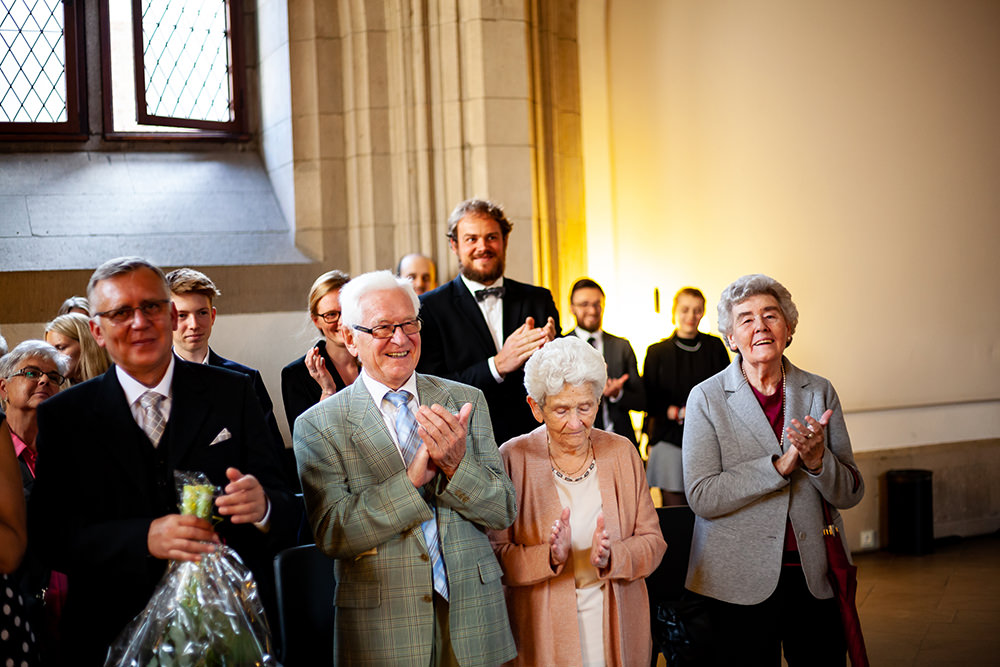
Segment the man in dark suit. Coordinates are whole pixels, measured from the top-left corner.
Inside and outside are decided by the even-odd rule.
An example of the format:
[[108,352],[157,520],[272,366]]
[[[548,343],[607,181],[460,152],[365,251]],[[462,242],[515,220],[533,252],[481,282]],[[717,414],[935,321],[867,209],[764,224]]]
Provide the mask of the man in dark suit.
[[171,292],[171,299],[178,312],[178,324],[173,333],[174,353],[186,361],[220,367],[241,373],[250,377],[267,423],[269,433],[284,465],[284,473],[291,484],[297,486],[294,457],[290,449],[286,449],[274,415],[272,402],[259,370],[222,357],[210,348],[209,343],[217,313],[213,298],[221,295],[213,281],[202,272],[189,268],[180,268],[166,274],[166,279]]
[[[39,410],[37,478],[29,509],[29,538],[52,568],[68,574],[68,592],[61,625],[64,644],[73,648],[74,665],[100,665],[116,636],[147,603],[169,560],[193,561],[213,550],[220,537],[233,547],[253,571],[266,601],[273,596],[273,554],[294,541],[296,525],[295,500],[277,472],[278,464],[251,381],[246,376],[210,366],[185,362],[171,353],[171,335],[178,318],[162,271],[141,258],[118,258],[97,268],[87,288],[92,309],[91,332],[115,363],[104,375],[60,393]],[[214,509],[223,519],[214,529],[209,521],[179,514],[173,471],[201,471],[223,490]]]
[[607,365],[608,379],[604,389],[601,408],[595,421],[595,427],[614,432],[629,439],[634,445],[638,446],[634,429],[628,411],[643,411],[645,407],[645,390],[637,368],[637,358],[629,341],[602,330],[602,321],[605,302],[605,294],[599,284],[588,278],[582,278],[572,285],[570,298],[571,308],[577,323],[576,328],[571,332],[601,352]]
[[417,371],[454,379],[482,390],[489,406],[494,433],[498,444],[538,426],[526,401],[527,394],[523,384],[523,365],[544,343],[555,338],[559,329],[559,315],[549,290],[504,278],[507,242],[512,226],[498,205],[486,200],[471,199],[459,204],[448,219],[448,236],[451,249],[458,258],[460,273],[455,279],[421,297],[423,353]]

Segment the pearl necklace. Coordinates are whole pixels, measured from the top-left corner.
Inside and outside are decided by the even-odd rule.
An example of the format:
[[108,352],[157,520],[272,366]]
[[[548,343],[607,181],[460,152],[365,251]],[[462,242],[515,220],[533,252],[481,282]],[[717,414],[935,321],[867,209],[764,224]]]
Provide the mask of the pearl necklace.
[[[779,439],[779,447],[783,453],[784,449],[783,443],[784,439],[784,433],[786,421],[786,378],[784,366],[782,362],[781,366],[782,378],[781,390],[782,414],[782,427]],[[740,369],[745,381],[750,384],[741,360]]]

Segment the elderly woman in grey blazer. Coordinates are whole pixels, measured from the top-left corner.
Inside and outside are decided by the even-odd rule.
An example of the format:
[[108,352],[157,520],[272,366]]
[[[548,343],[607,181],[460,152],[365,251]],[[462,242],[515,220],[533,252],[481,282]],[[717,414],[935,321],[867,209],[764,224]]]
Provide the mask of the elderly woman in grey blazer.
[[858,504],[865,487],[855,464],[840,402],[831,382],[793,366],[783,354],[797,328],[798,312],[787,289],[772,278],[759,274],[742,277],[723,290],[718,307],[719,328],[731,349],[739,354],[729,367],[693,388],[688,399],[682,451],[686,494],[696,519],[686,587],[706,599],[717,637],[713,644],[715,664],[780,665],[782,648],[788,665],[844,665],[846,648],[836,603],[826,576],[828,566],[823,540],[823,501],[829,504],[837,525],[843,526],[837,510]]

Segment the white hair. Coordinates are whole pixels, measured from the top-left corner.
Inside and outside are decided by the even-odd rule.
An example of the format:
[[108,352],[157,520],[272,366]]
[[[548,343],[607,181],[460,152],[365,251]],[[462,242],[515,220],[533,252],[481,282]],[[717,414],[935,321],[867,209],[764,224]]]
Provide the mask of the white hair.
[[60,352],[53,346],[45,341],[31,339],[22,342],[0,359],[0,377],[8,378],[17,370],[17,366],[27,359],[34,358],[42,358],[53,364],[61,375],[65,376],[68,372],[70,361],[68,356]]
[[414,313],[419,313],[420,303],[410,280],[396,277],[391,270],[381,270],[362,274],[352,279],[344,285],[340,292],[341,321],[345,326],[364,325],[363,316],[362,299],[368,294],[374,292],[398,289],[406,294],[413,304]]
[[547,396],[557,394],[562,391],[565,385],[575,386],[591,383],[596,401],[602,395],[607,379],[606,364],[601,354],[594,348],[576,336],[572,335],[548,342],[531,356],[524,366],[525,377],[524,384],[529,396],[540,406],[544,406]]
[[799,317],[797,308],[792,300],[790,292],[780,283],[774,279],[763,274],[749,274],[741,277],[725,288],[721,294],[717,309],[717,321],[719,330],[727,339],[733,334],[733,308],[744,301],[754,296],[763,295],[769,295],[775,298],[787,324],[789,336],[794,335]]

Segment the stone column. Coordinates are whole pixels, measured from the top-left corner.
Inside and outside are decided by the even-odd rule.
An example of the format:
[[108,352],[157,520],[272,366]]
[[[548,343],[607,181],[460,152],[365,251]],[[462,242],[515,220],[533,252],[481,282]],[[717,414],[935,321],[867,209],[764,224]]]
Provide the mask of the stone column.
[[289,0],[289,9],[302,6],[306,18],[290,20],[293,124],[295,150],[296,240],[303,251],[331,266],[355,272],[392,267],[405,252],[420,251],[436,259],[442,281],[458,270],[445,238],[447,216],[457,202],[475,195],[501,202],[515,226],[508,252],[508,276],[557,287],[556,248],[582,220],[582,185],[575,30],[576,3],[552,0],[444,0]]

